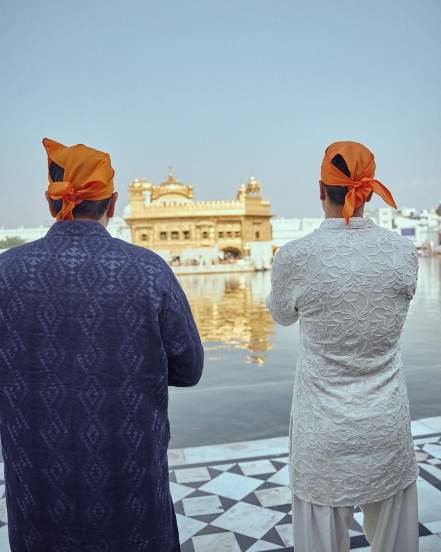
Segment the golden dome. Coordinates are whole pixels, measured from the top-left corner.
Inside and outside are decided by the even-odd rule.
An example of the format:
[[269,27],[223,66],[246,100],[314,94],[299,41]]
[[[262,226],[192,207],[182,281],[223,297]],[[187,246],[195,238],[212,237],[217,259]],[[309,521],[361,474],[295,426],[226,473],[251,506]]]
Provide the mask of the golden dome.
[[165,201],[169,200],[173,202],[180,198],[184,198],[187,200],[191,200],[193,196],[193,190],[191,185],[184,184],[180,182],[175,178],[172,165],[168,166],[167,180],[163,181],[159,186],[154,186],[152,192],[152,200],[156,200],[160,198]]

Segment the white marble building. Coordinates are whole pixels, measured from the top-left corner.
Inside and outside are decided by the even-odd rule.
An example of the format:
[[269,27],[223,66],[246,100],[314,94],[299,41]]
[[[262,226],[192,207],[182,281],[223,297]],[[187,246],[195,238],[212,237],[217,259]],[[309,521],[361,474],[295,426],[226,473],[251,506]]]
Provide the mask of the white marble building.
[[319,227],[323,220],[323,218],[290,218],[276,217],[271,220],[273,235],[273,247],[278,248],[289,242],[303,237]]
[[14,228],[10,228],[0,227],[0,240],[4,240],[8,238],[19,238],[26,242],[33,241],[39,239],[45,235],[49,229],[50,225],[41,225],[37,227],[26,227],[22,226]]
[[[372,217],[380,226],[396,232],[412,240],[417,248],[429,252],[437,251],[441,246],[441,217],[435,208],[424,210],[420,212],[413,208],[402,208],[395,210],[389,207],[382,207],[375,210],[367,211],[366,215]],[[290,241],[301,238],[319,227],[323,218],[288,218],[276,217],[271,220],[273,231],[273,247],[278,248]]]
[[435,208],[429,209],[425,209],[420,212],[413,208],[401,208],[397,210],[387,207],[383,207],[369,213],[372,218],[381,226],[394,231],[412,240],[417,248],[429,252],[435,251],[439,248],[441,241],[441,217]]
[[[0,241],[10,238],[19,238],[25,242],[33,241],[44,237],[52,224],[44,224],[37,227],[26,227],[22,226],[11,228],[0,227]],[[107,229],[112,236],[130,242],[130,229],[122,217],[117,216],[110,219]]]

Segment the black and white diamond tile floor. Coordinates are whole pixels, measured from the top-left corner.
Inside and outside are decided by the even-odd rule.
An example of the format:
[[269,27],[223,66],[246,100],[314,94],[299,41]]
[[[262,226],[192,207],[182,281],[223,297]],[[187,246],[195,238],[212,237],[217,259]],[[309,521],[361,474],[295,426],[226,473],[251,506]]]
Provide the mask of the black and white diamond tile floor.
[[[170,475],[170,485],[177,516],[180,533],[182,552],[240,552],[293,551],[293,537],[291,525],[291,497],[289,489],[288,458],[288,441],[286,437],[263,440],[174,450],[169,451]],[[441,552],[441,417],[423,419],[411,423],[420,474],[418,481],[420,533],[420,552]],[[357,510],[351,530],[351,549],[360,552],[369,552],[370,548],[362,532],[362,513]],[[0,500],[0,552],[9,552],[5,498]],[[0,464],[1,497],[4,495],[3,464]]]
[[[266,440],[175,450],[170,451],[171,489],[177,515],[181,539],[182,552],[240,552],[293,551],[291,497],[289,489],[288,458],[288,438],[276,438]],[[420,552],[441,552],[441,417],[416,421],[411,424],[420,472],[418,481],[420,530]],[[355,515],[351,533],[351,551],[368,552],[370,548],[362,532],[363,514],[358,510]]]

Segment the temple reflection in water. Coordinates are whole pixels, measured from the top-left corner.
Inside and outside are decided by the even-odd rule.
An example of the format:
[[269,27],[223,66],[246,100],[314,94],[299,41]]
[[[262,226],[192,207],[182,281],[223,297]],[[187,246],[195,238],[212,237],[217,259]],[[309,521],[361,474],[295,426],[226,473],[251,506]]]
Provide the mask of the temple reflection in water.
[[234,348],[249,351],[246,361],[260,365],[265,364],[266,352],[272,349],[272,338],[274,331],[274,324],[265,304],[265,300],[270,290],[270,273],[243,274],[191,275],[180,277],[180,282],[189,300],[208,358],[215,361],[221,350]]

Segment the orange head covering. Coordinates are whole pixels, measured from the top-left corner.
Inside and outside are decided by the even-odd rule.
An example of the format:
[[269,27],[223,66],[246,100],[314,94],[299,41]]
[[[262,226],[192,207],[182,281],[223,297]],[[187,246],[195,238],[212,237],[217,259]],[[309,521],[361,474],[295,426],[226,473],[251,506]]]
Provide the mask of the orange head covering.
[[[389,190],[379,181],[374,178],[376,166],[373,153],[366,147],[359,143],[348,141],[332,143],[326,150],[321,168],[321,180],[323,184],[334,186],[348,187],[348,192],[345,198],[345,203],[342,210],[346,223],[348,223],[355,210],[363,204],[372,192],[379,194],[391,207],[397,208],[394,200]],[[346,163],[351,176],[347,176],[335,166],[331,162],[334,157],[339,154],[342,156]]]
[[75,206],[86,200],[97,201],[111,197],[114,190],[113,178],[114,174],[109,154],[102,152],[81,144],[68,147],[44,137],[43,143],[48,156],[48,168],[53,162],[65,170],[63,181],[54,182],[49,174],[48,196],[54,200],[63,200],[62,208],[57,215],[57,220],[73,220],[72,212]]

